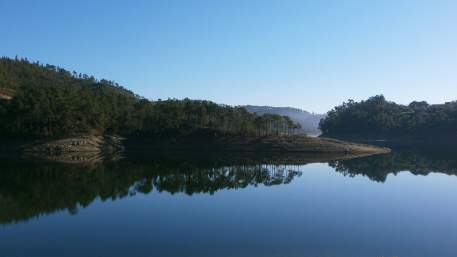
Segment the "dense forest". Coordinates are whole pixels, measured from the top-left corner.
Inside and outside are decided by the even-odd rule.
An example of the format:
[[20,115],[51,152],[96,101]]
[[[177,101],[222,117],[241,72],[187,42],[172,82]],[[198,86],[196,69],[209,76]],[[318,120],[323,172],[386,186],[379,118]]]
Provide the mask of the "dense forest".
[[212,102],[186,99],[182,100],[175,99],[152,101],[145,99],[122,87],[113,81],[103,80],[98,80],[92,76],[69,71],[52,65],[44,65],[37,62],[31,62],[26,59],[12,59],[4,57],[0,59],[0,135],[9,138],[54,138],[72,135],[89,134],[116,134],[124,136],[144,136],[155,137],[188,135],[198,131],[221,132],[219,133],[258,136],[276,134],[294,134],[301,126],[285,116],[267,114],[260,116],[250,113],[243,108],[216,104]]
[[347,136],[370,137],[382,136],[386,137],[397,136],[455,135],[457,131],[457,101],[445,103],[446,104],[431,105],[426,102],[413,102],[406,106],[387,101],[384,96],[379,95],[360,102],[348,101],[328,112],[327,116],[320,121],[320,128],[324,135],[335,136]]

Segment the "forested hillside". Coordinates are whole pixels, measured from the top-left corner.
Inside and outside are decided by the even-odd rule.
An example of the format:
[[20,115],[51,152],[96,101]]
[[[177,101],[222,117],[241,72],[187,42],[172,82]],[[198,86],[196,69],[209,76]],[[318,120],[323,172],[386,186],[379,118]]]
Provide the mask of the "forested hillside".
[[360,102],[355,102],[351,100],[336,107],[327,114],[326,118],[321,121],[320,127],[325,135],[339,136],[337,135],[348,136],[370,137],[421,136],[457,136],[457,103],[456,101],[443,104],[431,105],[425,102],[413,102],[406,106],[387,101],[381,94]]
[[245,106],[242,106],[252,113],[255,113],[259,115],[268,114],[274,114],[283,116],[287,116],[295,122],[299,123],[302,127],[302,131],[309,134],[320,134],[319,125],[320,120],[326,116],[324,115],[311,113],[300,109],[288,107],[280,107],[262,106],[258,106],[249,105]]
[[33,63],[25,59],[10,59],[5,57],[0,59],[0,93],[4,96],[0,98],[0,136],[5,137],[51,138],[83,134],[117,134],[125,136],[145,136],[154,137],[187,135],[200,130],[226,133],[252,135],[285,134],[291,134],[297,131],[301,126],[287,117],[271,114],[259,116],[248,112],[243,108],[238,108],[216,104],[208,101],[180,100],[151,101],[141,97],[111,81],[105,80],[98,80],[91,76],[65,70],[56,66]]

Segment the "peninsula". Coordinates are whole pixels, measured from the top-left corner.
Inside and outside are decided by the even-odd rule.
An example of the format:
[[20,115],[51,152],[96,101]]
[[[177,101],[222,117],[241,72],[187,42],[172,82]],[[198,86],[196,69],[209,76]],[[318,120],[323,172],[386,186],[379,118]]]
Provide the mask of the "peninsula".
[[234,107],[203,100],[177,99],[160,100],[151,101],[136,94],[112,81],[96,79],[92,76],[68,71],[56,66],[30,62],[26,59],[0,58],[0,135],[3,145],[0,149],[6,151],[13,149],[29,152],[44,152],[56,154],[68,152],[97,152],[134,150],[138,151],[177,150],[269,152],[289,152],[367,154],[384,153],[390,151],[385,148],[351,143],[325,138],[312,138],[302,134],[301,125],[287,116],[266,113],[261,115],[250,112],[243,107]]

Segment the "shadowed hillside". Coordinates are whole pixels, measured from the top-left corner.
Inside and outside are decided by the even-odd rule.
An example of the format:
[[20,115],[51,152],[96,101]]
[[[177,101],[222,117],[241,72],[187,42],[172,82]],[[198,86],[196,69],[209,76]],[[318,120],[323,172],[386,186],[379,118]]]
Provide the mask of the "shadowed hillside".
[[389,139],[390,138],[395,138],[403,140],[411,138],[427,139],[431,137],[434,141],[438,138],[445,140],[456,139],[457,123],[457,101],[440,104],[429,104],[426,102],[413,102],[408,105],[403,105],[388,101],[381,95],[369,98],[368,100],[357,102],[351,100],[336,107],[328,113],[326,117],[321,121],[320,126],[324,136],[331,136],[345,138]]
[[53,65],[31,62],[26,59],[10,59],[5,57],[0,59],[0,136],[7,138],[56,138],[84,134],[116,134],[124,136],[159,137],[174,137],[193,133],[202,129],[215,131],[222,134],[252,135],[289,134],[299,126],[287,117],[276,115],[266,115],[260,116],[247,112],[244,108],[221,105],[208,101],[200,101],[187,99],[181,100],[171,99],[163,101],[150,101],[139,96],[112,81],[104,79],[100,80],[88,75],[69,71]]

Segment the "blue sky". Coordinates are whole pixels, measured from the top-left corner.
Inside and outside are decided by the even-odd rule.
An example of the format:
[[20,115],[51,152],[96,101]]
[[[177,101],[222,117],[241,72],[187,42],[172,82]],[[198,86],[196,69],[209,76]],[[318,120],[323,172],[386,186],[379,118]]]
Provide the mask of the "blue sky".
[[254,0],[188,0],[100,1],[0,0],[0,55],[12,57],[16,55],[104,78],[113,80],[150,99],[182,98],[207,99],[231,105],[249,104],[297,107],[316,112],[324,112],[348,99],[362,100],[376,94],[383,94],[389,99],[401,103],[408,103],[413,100],[425,100],[431,103],[439,103],[457,99],[457,1],[420,1],[398,1]]

